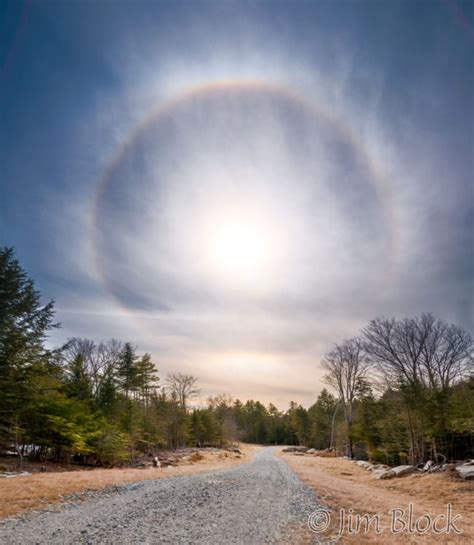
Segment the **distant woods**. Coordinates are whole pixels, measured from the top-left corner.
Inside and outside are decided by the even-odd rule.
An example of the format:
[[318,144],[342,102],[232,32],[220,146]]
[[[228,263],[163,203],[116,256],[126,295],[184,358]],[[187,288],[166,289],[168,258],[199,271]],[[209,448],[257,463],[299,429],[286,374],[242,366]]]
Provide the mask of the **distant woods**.
[[292,401],[285,412],[253,400],[242,402],[223,394],[211,398],[200,408],[195,407],[200,390],[196,377],[176,372],[161,379],[150,354],[142,354],[132,343],[113,340],[98,343],[87,339],[73,338],[64,346],[49,350],[45,343],[48,333],[55,327],[53,302],[43,304],[33,282],[23,270],[9,247],[0,250],[0,452],[16,454],[20,460],[25,456],[62,461],[106,465],[129,462],[138,454],[149,454],[160,448],[219,446],[234,440],[273,444],[302,444],[319,449],[332,449],[351,456],[366,457],[389,464],[404,462],[417,463],[427,459],[461,459],[474,456],[474,398],[473,341],[468,332],[426,314],[414,319],[374,319],[364,328],[359,337],[336,344],[322,359],[326,382],[334,394],[323,388],[314,404],[307,409]]

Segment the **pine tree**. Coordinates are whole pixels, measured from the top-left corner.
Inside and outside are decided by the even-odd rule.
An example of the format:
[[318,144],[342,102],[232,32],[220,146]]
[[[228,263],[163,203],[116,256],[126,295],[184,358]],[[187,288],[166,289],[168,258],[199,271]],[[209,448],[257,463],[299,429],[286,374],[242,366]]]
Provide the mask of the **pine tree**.
[[150,354],[146,353],[137,361],[135,365],[134,382],[138,390],[140,398],[144,403],[146,410],[148,407],[150,398],[156,390],[159,379],[157,375],[157,371]]
[[120,358],[118,373],[120,384],[128,401],[129,397],[129,394],[135,389],[137,372],[136,366],[137,358],[134,347],[128,341],[125,345]]
[[192,414],[190,428],[190,437],[193,444],[197,447],[201,447],[205,445],[207,441],[206,432],[206,427],[204,421],[203,410],[195,409]]
[[77,399],[91,403],[93,398],[92,393],[92,385],[90,377],[87,372],[83,355],[78,354],[74,359],[67,367],[65,381],[65,392],[68,397]]
[[0,253],[0,438],[5,445],[12,442],[18,443],[18,432],[24,429],[23,417],[26,409],[31,406],[31,399],[36,388],[35,379],[37,375],[47,375],[52,355],[43,345],[48,331],[59,326],[53,322],[54,315],[53,302],[42,305],[39,291],[35,289],[33,282],[21,267],[12,248],[1,248]]
[[116,409],[118,398],[118,393],[117,382],[113,373],[109,371],[101,380],[97,393],[97,404],[101,411],[105,416],[112,417],[116,413]]
[[308,416],[310,424],[309,439],[309,444],[316,449],[325,449],[331,446],[332,431],[335,424],[335,420],[337,416],[337,402],[334,396],[328,392],[324,387],[317,399],[316,403],[311,406],[308,410]]

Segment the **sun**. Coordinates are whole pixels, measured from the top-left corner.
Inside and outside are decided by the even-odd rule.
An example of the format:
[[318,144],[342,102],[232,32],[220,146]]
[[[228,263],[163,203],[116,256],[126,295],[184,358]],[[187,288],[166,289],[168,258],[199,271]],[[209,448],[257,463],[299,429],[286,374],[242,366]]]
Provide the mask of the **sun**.
[[207,226],[203,240],[203,249],[206,255],[205,267],[215,280],[226,284],[257,287],[268,277],[274,252],[275,238],[271,227],[262,220],[256,219],[244,214],[221,214],[212,217]]
[[279,287],[286,277],[290,241],[294,238],[293,223],[283,220],[282,214],[267,203],[254,203],[245,195],[227,193],[210,202],[198,203],[203,205],[190,207],[186,213],[180,212],[179,216],[192,218],[192,223],[177,222],[181,228],[177,237],[180,241],[178,254],[188,256],[187,266],[194,271],[194,280],[222,295],[226,294],[242,296],[246,293],[264,297]]
[[215,232],[213,237],[211,250],[215,264],[229,272],[255,272],[264,265],[268,250],[269,240],[266,240],[265,233],[255,225],[250,225],[236,222],[221,225]]

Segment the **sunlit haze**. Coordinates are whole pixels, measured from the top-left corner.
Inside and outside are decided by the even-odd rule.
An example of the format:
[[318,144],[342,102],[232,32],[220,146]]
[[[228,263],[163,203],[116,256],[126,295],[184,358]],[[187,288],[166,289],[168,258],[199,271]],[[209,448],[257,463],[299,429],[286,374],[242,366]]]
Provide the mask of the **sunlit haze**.
[[60,328],[47,341],[55,346],[74,336],[102,340],[116,338],[136,344],[140,353],[151,352],[161,378],[172,370],[197,375],[203,398],[222,393],[286,407],[292,399],[309,407],[323,387],[320,357],[342,338],[355,335],[374,316],[413,316],[426,311],[471,330],[473,326],[473,153],[472,20],[461,25],[449,2],[392,2],[332,2],[159,2],[118,3],[60,2],[9,3],[8,14],[11,29],[0,71],[1,150],[0,244],[11,245],[46,300],[54,299]]

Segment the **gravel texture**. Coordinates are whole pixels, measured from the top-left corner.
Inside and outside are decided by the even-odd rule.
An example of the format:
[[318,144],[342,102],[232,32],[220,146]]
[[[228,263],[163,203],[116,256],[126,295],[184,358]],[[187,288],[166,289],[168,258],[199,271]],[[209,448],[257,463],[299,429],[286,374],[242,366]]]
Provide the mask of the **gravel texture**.
[[319,506],[312,490],[305,486],[283,460],[274,456],[274,449],[266,448],[257,453],[254,461],[229,470],[191,476],[181,476],[141,482],[87,494],[80,499],[76,495],[68,503],[41,511],[0,521],[0,544],[98,544],[166,543],[171,544],[224,544],[259,545],[282,542],[299,544],[301,532],[306,529],[308,515]]

